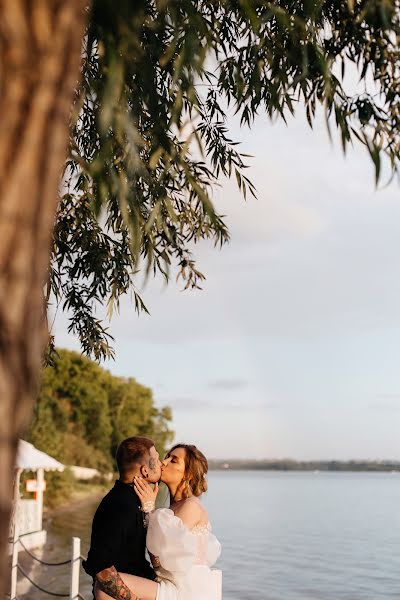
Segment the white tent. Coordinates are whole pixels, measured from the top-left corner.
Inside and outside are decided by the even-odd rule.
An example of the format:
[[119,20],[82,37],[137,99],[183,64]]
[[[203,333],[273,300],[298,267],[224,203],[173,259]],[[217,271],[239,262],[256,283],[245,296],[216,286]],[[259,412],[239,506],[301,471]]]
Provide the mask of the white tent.
[[[45,482],[44,475],[45,471],[64,471],[64,465],[47,454],[39,450],[25,440],[19,440],[15,469],[14,490],[14,510],[11,531],[15,546],[15,541],[20,536],[24,535],[24,543],[26,547],[31,548],[41,546],[45,543],[46,537],[46,531],[42,530],[43,514],[43,494],[45,487]],[[36,471],[35,499],[20,499],[20,477],[23,470],[32,471]]]
[[39,450],[29,443],[24,440],[19,440],[18,452],[17,453],[16,469],[25,470],[36,471],[40,469],[55,471],[53,470],[64,471],[64,465],[45,453]]

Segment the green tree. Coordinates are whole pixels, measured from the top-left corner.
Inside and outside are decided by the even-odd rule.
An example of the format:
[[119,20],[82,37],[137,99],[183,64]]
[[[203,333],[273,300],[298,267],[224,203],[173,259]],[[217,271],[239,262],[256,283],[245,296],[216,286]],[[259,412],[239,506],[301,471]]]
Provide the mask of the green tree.
[[52,367],[45,369],[42,389],[45,394],[50,386],[54,403],[54,409],[55,419],[60,429],[66,432],[80,434],[88,443],[106,454],[109,452],[112,428],[110,418],[107,392],[105,388],[105,378],[104,371],[99,365],[75,352],[66,350],[59,350]]
[[118,444],[125,438],[134,435],[144,435],[154,440],[160,454],[165,453],[167,445],[173,438],[173,433],[169,428],[169,423],[172,419],[172,414],[169,406],[159,409],[155,406],[152,389],[139,384],[134,378],[110,377],[109,392],[110,411],[113,425],[112,446],[112,455],[114,456]]
[[174,437],[174,432],[169,427],[169,425],[172,420],[172,410],[168,405],[156,410],[156,411],[152,421],[152,431],[149,435],[155,442],[155,444],[161,456],[165,456],[166,452]]
[[[40,448],[66,463],[109,469],[111,464],[110,449],[112,428],[110,419],[108,397],[105,387],[106,374],[100,366],[75,352],[64,350],[58,350],[53,365],[44,370],[42,384],[30,430],[30,440]],[[53,429],[53,438],[50,437]]]
[[117,445],[125,438],[134,435],[144,435],[153,438],[161,454],[165,452],[166,446],[172,439],[173,433],[169,427],[172,417],[171,410],[167,407],[159,409],[155,406],[152,390],[140,384],[134,379],[114,376],[89,359],[71,351],[58,349],[53,365],[45,368],[40,392],[35,408],[34,415],[29,432],[29,440],[42,450],[68,465],[78,465],[96,468],[107,472],[115,465],[113,461]]
[[57,428],[54,412],[54,400],[46,394],[42,393],[35,405],[32,422],[27,436],[29,441],[39,449],[60,460],[64,460],[63,443],[63,432]]

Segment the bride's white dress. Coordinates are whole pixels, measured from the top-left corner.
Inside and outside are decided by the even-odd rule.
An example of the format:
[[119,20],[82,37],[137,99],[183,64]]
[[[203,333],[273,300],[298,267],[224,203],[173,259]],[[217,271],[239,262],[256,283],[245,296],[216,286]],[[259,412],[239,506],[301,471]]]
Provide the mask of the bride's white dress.
[[221,553],[221,545],[211,530],[211,525],[198,526],[191,530],[186,527],[180,518],[176,517],[171,509],[157,509],[149,515],[147,537],[147,549],[160,560],[161,567],[157,571],[159,586],[157,600],[221,600],[221,586],[220,573],[211,569]]

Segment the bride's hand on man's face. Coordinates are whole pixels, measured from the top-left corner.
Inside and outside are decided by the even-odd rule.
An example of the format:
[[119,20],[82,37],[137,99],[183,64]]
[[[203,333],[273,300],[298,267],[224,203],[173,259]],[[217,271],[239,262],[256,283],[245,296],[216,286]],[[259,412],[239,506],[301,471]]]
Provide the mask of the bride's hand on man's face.
[[155,503],[158,491],[158,484],[157,482],[153,489],[145,480],[138,476],[135,476],[134,481],[134,489],[138,496],[141,502],[143,512],[151,512],[155,507]]

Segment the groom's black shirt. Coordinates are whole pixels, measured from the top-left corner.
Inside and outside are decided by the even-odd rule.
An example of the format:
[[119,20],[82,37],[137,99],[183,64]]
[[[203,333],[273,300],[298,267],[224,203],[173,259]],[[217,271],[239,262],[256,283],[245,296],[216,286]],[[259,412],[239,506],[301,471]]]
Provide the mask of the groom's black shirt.
[[143,521],[143,513],[140,509],[140,502],[132,487],[117,480],[114,486],[102,500],[94,516],[92,528],[91,543],[87,559],[83,564],[85,571],[93,577],[104,569],[114,566],[118,572],[122,572],[155,580],[155,573],[145,557],[146,537],[146,531]]

